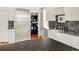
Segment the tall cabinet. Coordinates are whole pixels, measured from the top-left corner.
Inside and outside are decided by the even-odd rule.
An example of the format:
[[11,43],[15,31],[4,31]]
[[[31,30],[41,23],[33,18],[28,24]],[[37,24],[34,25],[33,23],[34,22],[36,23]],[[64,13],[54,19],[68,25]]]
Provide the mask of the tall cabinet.
[[15,39],[16,42],[26,40],[30,40],[31,39],[30,34],[30,10],[29,9],[25,9],[17,8],[15,12],[16,12],[15,15],[15,31],[16,39],[15,37],[16,41]]

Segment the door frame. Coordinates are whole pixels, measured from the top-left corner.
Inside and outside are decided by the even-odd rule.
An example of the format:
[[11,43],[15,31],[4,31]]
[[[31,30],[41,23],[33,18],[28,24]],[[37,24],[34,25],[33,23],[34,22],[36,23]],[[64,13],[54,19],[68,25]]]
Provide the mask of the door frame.
[[[31,15],[33,14],[37,14],[38,17],[38,12],[31,12],[30,17],[30,24],[31,22]],[[30,26],[30,28],[31,40],[32,40],[31,28],[31,24]],[[38,18],[36,19],[38,20]],[[39,21],[37,21],[37,22],[38,22]],[[38,25],[38,27],[39,27],[39,26]],[[37,35],[38,35],[38,34],[37,33]]]

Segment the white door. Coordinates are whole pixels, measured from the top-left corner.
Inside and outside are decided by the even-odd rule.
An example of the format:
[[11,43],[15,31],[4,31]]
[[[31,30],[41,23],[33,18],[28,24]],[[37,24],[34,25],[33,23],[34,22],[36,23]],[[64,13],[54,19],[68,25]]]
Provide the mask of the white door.
[[15,18],[15,30],[16,40],[15,41],[17,42],[26,40],[30,40],[31,39],[30,32],[30,11],[26,10],[21,10],[17,9],[19,10],[16,9]]

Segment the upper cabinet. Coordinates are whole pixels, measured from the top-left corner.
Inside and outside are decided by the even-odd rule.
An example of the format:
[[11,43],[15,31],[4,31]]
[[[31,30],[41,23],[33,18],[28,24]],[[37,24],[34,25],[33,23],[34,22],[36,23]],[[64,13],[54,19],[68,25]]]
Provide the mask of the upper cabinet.
[[79,7],[66,7],[65,9],[64,7],[65,15],[65,20],[68,21],[79,21]]
[[9,20],[13,20],[14,19],[15,11],[16,8],[8,8]]
[[46,9],[47,13],[46,18],[48,21],[56,21],[56,15],[59,15],[64,14],[64,8],[62,7],[50,7]]
[[55,17],[56,11],[55,13],[55,8],[53,7],[49,7],[47,8],[46,9],[46,20],[51,21],[55,21],[56,20]]
[[59,15],[64,14],[64,7],[57,7],[56,9],[55,7],[55,11],[56,13],[54,14]]

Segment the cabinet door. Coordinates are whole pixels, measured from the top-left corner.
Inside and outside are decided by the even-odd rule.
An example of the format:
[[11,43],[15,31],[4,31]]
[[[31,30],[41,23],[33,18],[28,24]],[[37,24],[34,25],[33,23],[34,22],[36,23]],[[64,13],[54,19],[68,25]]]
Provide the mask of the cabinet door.
[[27,11],[21,10],[23,11],[19,10],[16,10],[15,19],[15,31],[16,35],[15,33],[16,37],[16,42],[25,40],[29,40],[30,38],[30,13]]
[[55,7],[56,15],[64,14],[64,7],[57,7],[56,9]]
[[65,7],[64,9],[65,13],[65,17],[66,21],[79,21],[79,8],[77,7]]
[[14,18],[15,10],[16,9],[11,7],[9,8],[8,9],[8,16],[9,14],[8,18],[9,20],[13,20]]
[[48,30],[48,37],[58,41],[58,32],[55,30]]
[[56,21],[56,17],[55,16],[56,12],[54,7],[49,7],[51,8],[46,8],[46,20],[51,21]]

